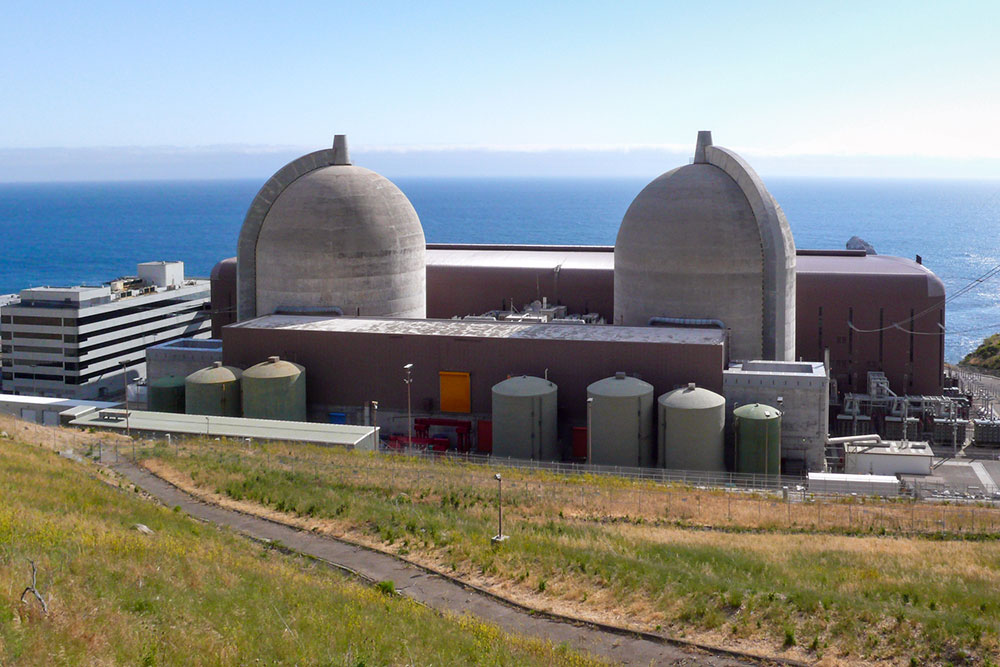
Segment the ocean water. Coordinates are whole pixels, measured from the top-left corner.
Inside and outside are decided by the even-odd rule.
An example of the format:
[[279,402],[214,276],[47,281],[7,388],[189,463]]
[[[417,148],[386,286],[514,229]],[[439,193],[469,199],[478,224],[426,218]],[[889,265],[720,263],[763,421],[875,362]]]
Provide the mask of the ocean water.
[[[28,286],[96,283],[134,272],[137,262],[164,259],[183,259],[188,275],[207,276],[217,260],[236,255],[236,240],[247,208],[263,180],[218,181],[113,183],[0,184],[0,293],[15,292]],[[842,248],[853,234],[870,242],[879,253],[911,257],[920,254],[926,265],[941,277],[950,296],[1000,263],[1000,181],[934,181],[767,179],[768,187],[787,214],[798,248]],[[420,216],[428,242],[590,244],[613,244],[624,211],[645,183],[642,179],[575,180],[397,179]],[[1000,330],[1000,280],[987,280],[947,304],[946,358],[956,362],[985,336]]]

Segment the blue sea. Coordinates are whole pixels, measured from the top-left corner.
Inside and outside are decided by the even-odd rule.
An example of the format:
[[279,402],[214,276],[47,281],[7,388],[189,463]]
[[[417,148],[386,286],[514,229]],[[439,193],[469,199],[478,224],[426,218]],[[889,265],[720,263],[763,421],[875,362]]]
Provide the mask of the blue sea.
[[[0,293],[12,293],[28,286],[97,283],[134,272],[137,262],[164,259],[183,259],[188,275],[207,276],[217,260],[235,255],[237,236],[248,206],[264,179],[259,180],[29,184],[0,184]],[[935,181],[767,179],[767,186],[786,212],[798,248],[843,248],[852,234],[866,239],[881,254],[923,257],[924,263],[942,278],[950,296],[1000,263],[1000,181]],[[645,183],[642,179],[573,180],[399,179],[395,182],[407,194],[420,216],[428,242],[588,244],[613,244],[624,211]],[[946,358],[956,362],[985,336],[1000,330],[1000,280],[986,281],[947,304]]]

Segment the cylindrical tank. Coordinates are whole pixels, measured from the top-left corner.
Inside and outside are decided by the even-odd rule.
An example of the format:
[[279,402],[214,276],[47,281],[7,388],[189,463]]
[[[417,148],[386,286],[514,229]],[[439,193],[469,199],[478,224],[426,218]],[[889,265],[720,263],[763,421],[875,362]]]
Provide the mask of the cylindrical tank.
[[741,406],[733,410],[736,449],[735,454],[737,472],[776,475],[780,474],[781,412],[771,406],[755,403]]
[[613,376],[590,384],[587,389],[588,399],[592,399],[590,414],[591,464],[637,467],[650,467],[654,462],[653,423],[654,388],[651,384],[619,372]]
[[152,380],[148,385],[148,410],[156,412],[164,412],[184,414],[185,410],[185,388],[186,380],[183,376],[169,375]]
[[243,416],[249,418],[267,419],[291,421],[306,421],[306,379],[305,370],[303,366],[272,356],[266,361],[247,369],[242,375],[242,396]]
[[557,412],[557,386],[549,380],[531,376],[510,377],[492,387],[492,402],[493,456],[540,460],[557,460],[561,458],[558,445]]
[[725,471],[724,445],[725,427],[725,399],[718,394],[690,383],[686,386],[661,395],[658,399],[658,465],[665,468],[687,470]]
[[240,383],[242,372],[238,368],[226,366],[217,361],[213,365],[188,375],[185,380],[185,413],[190,414],[240,417],[241,412]]

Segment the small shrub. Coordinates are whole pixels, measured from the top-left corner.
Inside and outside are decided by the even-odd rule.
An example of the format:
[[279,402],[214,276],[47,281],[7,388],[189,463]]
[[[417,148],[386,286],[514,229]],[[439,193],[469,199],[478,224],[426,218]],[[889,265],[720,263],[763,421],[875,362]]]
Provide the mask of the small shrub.
[[378,591],[386,595],[390,596],[394,596],[397,594],[393,580],[384,580],[376,583],[376,587]]
[[796,642],[794,628],[786,626],[784,630],[784,637],[783,648],[788,648],[796,645]]

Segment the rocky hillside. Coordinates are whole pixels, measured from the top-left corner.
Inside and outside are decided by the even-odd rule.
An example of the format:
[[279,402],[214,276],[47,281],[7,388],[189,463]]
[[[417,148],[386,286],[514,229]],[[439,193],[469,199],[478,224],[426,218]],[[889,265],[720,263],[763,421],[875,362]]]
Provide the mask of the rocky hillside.
[[970,353],[961,361],[961,365],[965,365],[974,366],[986,369],[1000,370],[1000,333],[987,337],[974,351]]

